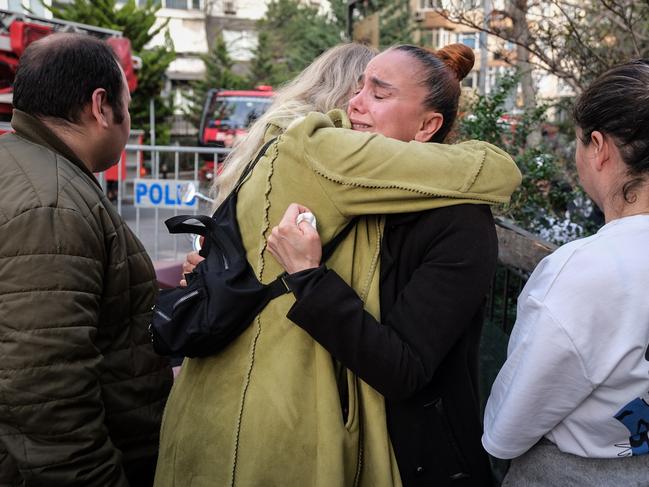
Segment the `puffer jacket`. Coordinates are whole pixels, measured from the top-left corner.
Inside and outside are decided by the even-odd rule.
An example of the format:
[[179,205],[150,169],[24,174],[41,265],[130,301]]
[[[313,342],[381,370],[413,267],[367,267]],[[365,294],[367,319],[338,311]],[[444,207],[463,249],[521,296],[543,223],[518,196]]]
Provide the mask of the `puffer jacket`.
[[[378,392],[348,371],[346,379],[348,387],[347,414],[341,414],[336,365],[331,354],[285,316],[296,299],[289,293],[273,300],[237,339],[215,356],[186,360],[170,395],[162,427],[159,465],[156,474],[156,487],[209,486],[326,486],[392,487],[400,485],[400,477],[388,435],[384,399]],[[399,212],[411,212],[462,204],[506,203],[522,177],[511,157],[492,145],[475,141],[452,145],[401,142],[378,135],[337,128],[351,126],[344,112],[334,111],[327,115],[315,113],[295,122],[269,146],[238,193],[237,218],[248,260],[261,282],[272,282],[283,270],[265,247],[269,231],[280,221],[289,203],[300,202],[315,212],[323,244],[329,242],[354,216],[362,217],[326,263],[362,298],[366,310],[377,318],[379,313],[379,254],[385,219],[377,215]]]
[[61,140],[36,118],[16,110],[11,123],[16,133],[0,136],[0,485],[76,486],[112,486],[145,485],[151,482],[156,462],[161,413],[173,379],[167,364],[153,353],[148,337],[147,325],[156,290],[154,269],[144,249],[103,194],[94,176]]

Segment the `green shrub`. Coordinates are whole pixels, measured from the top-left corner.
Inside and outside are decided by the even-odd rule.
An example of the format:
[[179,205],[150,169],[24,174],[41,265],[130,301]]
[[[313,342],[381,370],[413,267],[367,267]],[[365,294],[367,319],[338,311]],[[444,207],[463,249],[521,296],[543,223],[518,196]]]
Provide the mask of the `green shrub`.
[[519,79],[517,75],[504,76],[490,95],[478,95],[458,121],[456,136],[459,140],[478,139],[492,143],[506,150],[515,160],[523,176],[522,184],[512,196],[511,204],[497,208],[496,213],[509,219],[527,230],[555,243],[560,244],[593,233],[598,225],[595,207],[576,182],[577,177],[573,161],[573,150],[566,150],[566,146],[572,146],[574,137],[568,137],[556,126],[547,123],[547,114],[552,105],[546,103],[516,115],[507,113],[505,106],[508,99],[517,87]]

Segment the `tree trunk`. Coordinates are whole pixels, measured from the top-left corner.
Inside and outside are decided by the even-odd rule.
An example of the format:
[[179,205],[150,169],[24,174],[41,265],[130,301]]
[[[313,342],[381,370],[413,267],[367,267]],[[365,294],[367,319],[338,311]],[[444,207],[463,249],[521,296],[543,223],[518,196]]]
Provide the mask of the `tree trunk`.
[[530,40],[530,33],[526,15],[528,7],[527,0],[512,0],[510,13],[513,23],[513,29],[514,39],[518,42],[517,47],[517,66],[521,73],[521,82],[523,105],[524,109],[534,108],[536,104],[534,83],[532,75],[532,67],[529,62],[529,52],[526,48]]
[[[526,48],[529,45],[530,37],[529,25],[527,19],[527,11],[528,7],[527,0],[512,0],[510,13],[513,23],[513,38],[518,42],[517,47],[517,66],[521,75],[520,85],[521,85],[523,108],[525,110],[533,110],[536,106],[535,88],[532,73],[533,69],[529,61],[530,51]],[[528,146],[538,145],[541,141],[541,131],[537,128],[528,135],[526,142]]]

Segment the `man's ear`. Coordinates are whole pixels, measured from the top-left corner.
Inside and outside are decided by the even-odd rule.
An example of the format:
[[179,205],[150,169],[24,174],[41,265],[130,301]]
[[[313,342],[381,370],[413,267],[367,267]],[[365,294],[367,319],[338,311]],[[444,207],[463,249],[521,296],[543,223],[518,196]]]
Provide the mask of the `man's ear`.
[[92,93],[90,110],[91,114],[91,118],[103,128],[108,128],[111,114],[110,106],[108,106],[106,89],[101,88],[97,88]]
[[425,116],[422,122],[419,130],[416,134],[414,140],[421,142],[428,142],[441,127],[442,127],[444,119],[442,114],[434,111],[425,112]]

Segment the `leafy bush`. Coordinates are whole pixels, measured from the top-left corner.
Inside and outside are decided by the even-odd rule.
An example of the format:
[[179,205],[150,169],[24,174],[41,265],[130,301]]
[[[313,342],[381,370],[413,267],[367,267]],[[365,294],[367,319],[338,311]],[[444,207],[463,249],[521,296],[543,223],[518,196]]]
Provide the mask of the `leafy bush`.
[[467,111],[459,119],[455,135],[460,140],[478,139],[490,142],[506,150],[514,159],[523,175],[522,184],[512,196],[511,203],[498,209],[497,213],[512,220],[523,228],[555,243],[560,244],[593,233],[601,222],[598,217],[598,211],[576,182],[577,178],[572,159],[574,155],[572,150],[565,151],[566,146],[572,146],[572,139],[559,132],[557,127],[547,123],[546,117],[551,105],[543,104],[517,115],[507,114],[505,103],[518,84],[518,75],[509,75],[502,78],[493,92],[488,95],[479,95],[469,106]]

